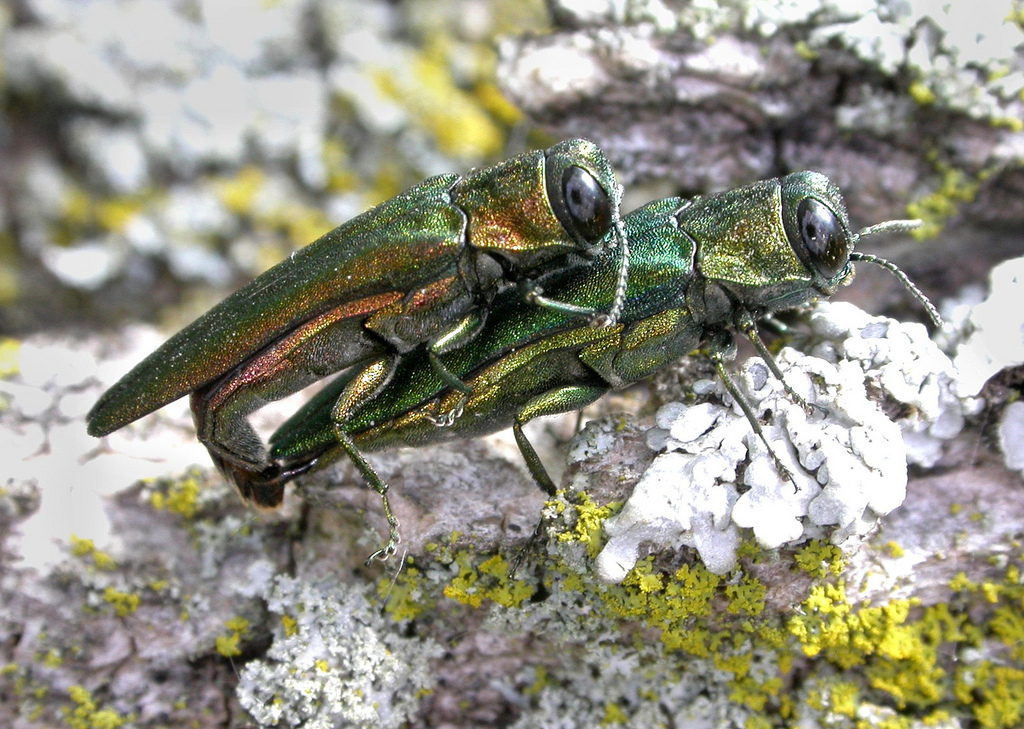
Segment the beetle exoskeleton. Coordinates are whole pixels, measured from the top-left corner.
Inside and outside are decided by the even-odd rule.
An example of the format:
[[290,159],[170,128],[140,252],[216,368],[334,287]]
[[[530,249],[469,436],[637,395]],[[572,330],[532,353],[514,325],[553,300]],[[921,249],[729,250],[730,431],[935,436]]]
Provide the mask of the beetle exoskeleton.
[[246,500],[267,507],[279,504],[284,481],[296,474],[282,471],[269,458],[246,417],[269,401],[280,399],[324,377],[353,366],[360,368],[339,406],[345,414],[354,413],[389,383],[399,359],[423,347],[447,384],[468,392],[443,366],[438,356],[471,340],[485,323],[491,301],[498,292],[582,257],[596,256],[606,234],[617,226],[620,191],[606,157],[595,144],[578,138],[463,175],[438,175],[338,227],[252,281],[178,333],[111,387],[88,413],[89,433],[102,436],[190,392],[198,434],[217,464]]

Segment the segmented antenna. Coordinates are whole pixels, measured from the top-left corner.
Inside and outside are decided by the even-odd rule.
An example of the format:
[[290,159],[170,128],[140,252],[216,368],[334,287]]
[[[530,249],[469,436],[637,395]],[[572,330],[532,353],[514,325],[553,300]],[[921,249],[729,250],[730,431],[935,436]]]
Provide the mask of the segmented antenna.
[[[906,274],[893,263],[887,260],[871,254],[852,251],[849,256],[851,261],[861,261],[876,264],[892,273],[924,308],[932,321],[937,328],[943,326],[943,321],[937,309],[925,295],[909,278]],[[857,233],[855,242],[864,237],[881,233],[909,231],[921,226],[924,222],[920,220],[892,220],[864,228]]]
[[856,235],[857,241],[861,238],[881,233],[900,232],[904,232],[916,229],[923,225],[923,221],[919,219],[908,219],[904,220],[891,220],[880,223],[861,229]]
[[612,306],[607,315],[608,321],[607,326],[613,326],[617,321],[624,306],[628,281],[629,259],[630,254],[627,235],[619,210],[624,190],[623,186],[618,184],[616,194],[616,203],[613,208],[613,216],[612,225],[622,248],[621,253],[621,260],[614,298]]

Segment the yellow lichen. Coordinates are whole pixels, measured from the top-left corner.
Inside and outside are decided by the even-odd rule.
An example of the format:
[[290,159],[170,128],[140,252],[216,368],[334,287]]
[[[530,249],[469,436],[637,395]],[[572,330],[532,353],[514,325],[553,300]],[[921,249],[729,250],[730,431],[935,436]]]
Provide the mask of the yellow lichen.
[[904,556],[904,551],[901,545],[894,541],[890,541],[886,543],[885,547],[890,557],[897,558]]
[[975,592],[978,590],[978,584],[968,579],[966,572],[960,571],[949,583],[950,589],[956,592],[962,591]]
[[629,718],[627,714],[623,711],[621,707],[614,703],[609,702],[605,704],[605,714],[601,722],[602,726],[622,725],[627,723]]
[[799,57],[805,60],[810,61],[817,60],[820,54],[817,50],[812,48],[805,40],[799,40],[794,45],[794,49]]
[[522,122],[523,115],[519,108],[510,102],[495,83],[488,81],[484,81],[475,86],[474,93],[481,106],[493,117],[506,126],[511,127]]
[[455,559],[460,568],[460,574],[442,589],[444,596],[479,609],[485,599],[507,607],[518,607],[535,593],[534,585],[523,581],[509,578],[510,565],[502,556],[496,555],[483,562],[478,567],[473,567],[473,557],[467,552],[460,552]]
[[138,609],[141,599],[137,593],[128,593],[120,591],[110,585],[104,590],[103,597],[104,601],[113,606],[116,614],[120,617],[126,617],[132,614]]
[[1024,608],[1024,604],[1019,600],[1015,603],[1009,603],[998,606],[989,624],[992,632],[1001,642],[1009,648],[1011,656],[1017,661],[1024,661]]
[[8,337],[0,337],[0,378],[6,378],[18,374],[20,370],[20,356],[21,344],[18,340]]
[[745,575],[739,583],[726,585],[725,592],[730,599],[728,607],[729,612],[735,614],[759,615],[764,609],[765,585],[755,578]]
[[327,172],[327,188],[335,193],[347,192],[359,189],[361,185],[361,181],[353,169],[350,155],[343,142],[336,137],[330,137],[324,140],[322,148],[322,159]]
[[498,154],[504,142],[504,133],[476,99],[456,82],[448,65],[442,41],[438,39],[413,58],[407,69],[385,68],[371,68],[368,73],[377,90],[385,97],[407,109],[411,119],[433,136],[439,149],[446,154],[456,157],[476,159],[486,158]]
[[524,694],[528,696],[535,695],[539,695],[550,683],[546,668],[542,665],[534,667],[535,678],[533,683],[524,689]]
[[576,495],[576,502],[572,505],[576,511],[576,521],[572,528],[558,535],[558,539],[563,542],[576,541],[585,544],[588,556],[593,560],[604,546],[602,527],[605,520],[616,513],[622,506],[621,502],[615,502],[603,505],[596,504],[586,492],[581,492]]
[[95,213],[97,224],[103,229],[115,232],[123,232],[131,221],[143,208],[143,202],[135,198],[114,198],[98,201],[95,207]]
[[64,710],[65,717],[69,726],[73,729],[117,729],[134,717],[125,718],[112,709],[100,709],[89,691],[80,685],[71,685],[68,690],[69,699],[75,704],[74,708],[68,708]]
[[813,540],[795,554],[795,560],[797,567],[818,579],[823,579],[829,575],[838,576],[842,572],[845,562],[841,550],[833,544],[819,540]]
[[925,106],[934,103],[937,97],[931,89],[921,81],[915,81],[909,86],[908,91],[912,99],[920,105]]
[[1024,131],[1024,121],[1017,117],[1011,116],[996,116],[989,119],[993,127],[1001,128],[1005,128],[1013,132],[1017,132]]
[[166,510],[180,515],[186,519],[192,519],[198,511],[198,500],[200,487],[198,480],[195,476],[189,475],[179,480],[171,482],[166,493],[155,491],[150,495],[150,503],[153,508],[159,511]]
[[937,163],[936,167],[941,180],[939,189],[908,204],[907,209],[909,217],[922,219],[923,224],[913,232],[914,237],[920,240],[935,237],[941,230],[946,220],[955,215],[961,206],[974,200],[979,188],[978,179],[968,179],[967,174],[944,163]]
[[249,624],[248,620],[239,616],[236,616],[226,621],[225,626],[230,632],[226,635],[218,636],[215,640],[215,649],[221,655],[230,658],[241,654],[240,643],[245,634],[248,630]]
[[857,704],[860,690],[857,685],[851,682],[839,681],[835,681],[829,685],[829,702],[831,706],[831,710],[838,714],[848,716],[852,718],[856,716]]
[[974,718],[980,726],[990,729],[1008,729],[1019,726],[1024,716],[1024,670],[1014,667],[997,665],[986,660],[961,668],[957,671],[956,693],[960,700],[970,708]]
[[378,583],[377,588],[378,595],[385,599],[384,609],[396,621],[410,620],[433,608],[436,603],[429,595],[427,590],[422,581],[420,572],[417,568],[409,566],[393,579],[381,578]]
[[288,615],[282,615],[281,620],[282,626],[286,637],[292,637],[298,633],[298,621]]
[[100,570],[109,571],[116,569],[117,565],[116,561],[107,553],[97,549],[92,539],[82,539],[73,534],[70,536],[70,548],[71,554],[77,557],[87,557],[91,559],[95,567]]
[[[847,594],[841,551],[828,543],[813,543],[794,553],[795,586],[812,581],[798,607],[784,618],[765,606],[767,587],[745,567],[765,556],[746,551],[743,567],[726,576],[711,575],[700,563],[679,567],[674,573],[657,567],[664,558],[641,558],[620,585],[601,585],[588,573],[558,563],[546,573],[545,584],[552,592],[577,592],[585,615],[602,614],[632,632],[633,645],[651,646],[651,629],[658,630],[663,657],[678,654],[680,672],[695,658],[704,659],[728,689],[730,701],[752,712],[754,726],[775,726],[825,716],[848,719],[853,727],[870,715],[872,727],[932,726],[957,721],[1007,729],[1019,725],[1024,707],[1024,595],[1019,566],[1008,565],[1004,580],[972,580],[963,572],[949,582],[957,594],[951,601],[923,606],[913,599],[894,599],[878,604],[858,603]],[[460,572],[443,590],[446,596],[477,608],[509,586],[509,564],[499,556],[481,561],[464,553],[454,556]],[[573,520],[575,505],[563,500],[569,515],[569,541],[592,539],[604,515]],[[816,691],[789,695],[796,666],[800,675],[821,676]],[[632,721],[631,706],[610,700],[605,722]],[[544,669],[539,667],[533,693],[543,691],[548,683]],[[583,512],[597,513],[587,497],[580,497]],[[413,571],[410,586],[422,578]],[[900,551],[888,544],[891,555]]]
[[262,170],[255,165],[248,165],[243,167],[232,177],[222,178],[214,182],[214,187],[220,200],[229,211],[239,215],[251,213],[253,201],[266,183],[266,176]]

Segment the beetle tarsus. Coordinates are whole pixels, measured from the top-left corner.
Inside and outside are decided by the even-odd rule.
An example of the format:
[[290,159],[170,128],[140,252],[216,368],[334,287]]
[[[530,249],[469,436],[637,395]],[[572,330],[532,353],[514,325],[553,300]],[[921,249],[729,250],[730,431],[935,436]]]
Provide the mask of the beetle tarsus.
[[810,403],[792,388],[786,380],[774,357],[759,335],[756,323],[751,313],[746,308],[738,311],[735,317],[736,326],[747,337],[772,373],[781,384],[791,400],[801,407],[807,416],[811,416],[816,410],[824,416],[829,414],[827,408],[815,403]]
[[385,561],[391,557],[397,550],[397,539],[394,544],[390,539],[388,544],[384,547],[374,552],[365,560],[364,565],[368,566],[372,565],[375,561]]
[[442,428],[450,427],[463,415],[468,399],[468,394],[463,393],[459,401],[455,407],[448,411],[436,416],[428,415],[424,416],[437,427]]
[[364,563],[367,567],[375,561],[385,561],[395,553],[401,540],[398,521],[393,514],[390,505],[385,488],[384,492],[380,493],[386,518],[387,518],[389,526],[389,535],[388,540],[385,546],[371,554]]

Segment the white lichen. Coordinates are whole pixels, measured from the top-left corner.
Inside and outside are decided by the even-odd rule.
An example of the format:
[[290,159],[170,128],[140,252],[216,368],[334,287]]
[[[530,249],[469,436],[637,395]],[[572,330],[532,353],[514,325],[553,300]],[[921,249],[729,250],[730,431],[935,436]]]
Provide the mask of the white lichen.
[[999,426],[999,442],[1007,467],[1020,472],[1024,475],[1024,432],[1024,402],[1017,401],[1007,405],[1003,412]]
[[1024,257],[1001,262],[990,273],[990,293],[986,299],[971,309],[966,326],[967,338],[959,344],[954,362],[960,373],[958,392],[965,396],[977,395],[989,379],[1003,369],[1024,364],[1024,325],[1020,312],[1020,303],[1024,298]]
[[[694,391],[714,394],[717,400],[689,406],[671,402],[659,411],[647,445],[660,452],[619,514],[605,522],[608,542],[596,561],[598,573],[607,582],[620,582],[635,563],[642,543],[665,549],[685,545],[695,548],[710,571],[721,574],[734,568],[741,529],[750,529],[758,542],[768,549],[827,536],[836,545],[872,529],[878,519],[899,506],[905,497],[908,458],[930,466],[941,454],[941,443],[961,430],[968,406],[953,394],[954,371],[949,361],[928,338],[924,326],[870,316],[846,303],[821,303],[811,316],[814,357],[786,348],[776,358],[787,382],[808,405],[797,403],[759,357],[747,360],[736,379],[761,423],[770,453],[721,383],[699,382]],[[903,404],[907,414],[894,423],[881,411],[878,394]]]
[[266,596],[269,609],[282,617],[275,632],[274,641],[265,658],[249,662],[242,671],[237,691],[238,700],[259,725],[326,729],[340,726],[365,727],[399,727],[416,717],[421,695],[432,688],[435,680],[428,666],[441,649],[429,639],[402,637],[366,598],[367,587],[334,582],[315,584],[279,575]]
[[857,363],[863,372],[865,383],[870,391],[877,391],[903,406],[897,422],[902,430],[909,463],[932,468],[942,455],[942,444],[957,435],[964,428],[965,416],[978,411],[979,403],[964,394],[957,382],[963,375],[931,339],[923,325],[870,316],[851,304],[843,302],[821,302],[810,316],[812,335],[818,340],[811,350],[812,354],[833,362],[843,359]]

